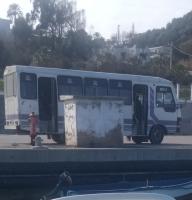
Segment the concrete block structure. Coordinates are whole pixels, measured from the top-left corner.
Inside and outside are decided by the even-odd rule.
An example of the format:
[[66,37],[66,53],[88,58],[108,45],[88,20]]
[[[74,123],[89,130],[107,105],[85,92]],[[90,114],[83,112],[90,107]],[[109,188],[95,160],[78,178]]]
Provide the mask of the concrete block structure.
[[110,147],[121,146],[123,143],[123,135],[121,127],[123,118],[123,113],[124,101],[120,99],[115,98],[103,97],[75,97],[71,96],[71,97],[62,96],[61,99],[64,103],[64,107],[65,113],[64,117],[65,129],[65,142],[67,146],[90,147]]

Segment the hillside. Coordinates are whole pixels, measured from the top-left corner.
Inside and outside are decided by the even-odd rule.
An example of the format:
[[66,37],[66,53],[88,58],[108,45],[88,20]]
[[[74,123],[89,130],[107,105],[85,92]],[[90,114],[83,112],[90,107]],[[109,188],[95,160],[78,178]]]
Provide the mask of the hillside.
[[141,34],[137,34],[134,41],[137,45],[139,47],[147,47],[145,46],[151,47],[163,45],[166,45],[172,42],[179,47],[181,47],[185,50],[186,50],[190,53],[192,53],[192,11],[185,15],[181,18],[173,19],[171,23],[167,24],[166,28],[150,30],[146,32]]

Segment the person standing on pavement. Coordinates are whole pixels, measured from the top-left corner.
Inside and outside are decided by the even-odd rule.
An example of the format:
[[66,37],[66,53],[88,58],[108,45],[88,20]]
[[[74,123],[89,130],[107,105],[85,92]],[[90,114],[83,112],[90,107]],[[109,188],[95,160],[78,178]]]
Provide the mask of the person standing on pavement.
[[140,98],[139,100],[139,95],[137,95],[135,99],[134,106],[134,119],[137,131],[137,134],[141,134],[142,130],[142,120],[143,108]]
[[30,131],[31,145],[34,146],[35,144],[35,138],[37,135],[37,131],[36,130],[38,122],[37,116],[36,116],[34,112],[32,112],[29,116],[30,127]]

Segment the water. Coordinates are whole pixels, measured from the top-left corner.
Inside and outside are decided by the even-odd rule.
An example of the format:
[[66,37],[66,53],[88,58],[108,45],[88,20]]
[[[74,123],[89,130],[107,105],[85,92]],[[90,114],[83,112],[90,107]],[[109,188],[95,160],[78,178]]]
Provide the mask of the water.
[[[74,184],[70,189],[76,194],[92,193],[96,193],[101,191],[104,192],[114,192],[130,190],[130,189],[134,191],[136,187],[137,188],[149,186],[157,186],[177,184],[185,182],[192,181],[192,176],[182,175],[177,175],[173,176],[167,175],[168,176],[162,175],[163,176],[158,175],[154,175],[146,176],[142,175],[112,176],[103,176],[103,179],[99,176],[94,176],[94,174],[90,180],[90,176],[82,176],[84,177],[79,176],[73,176]],[[44,195],[49,193],[53,189],[57,182],[55,178],[52,179],[53,181],[49,183],[44,177],[39,186],[39,180],[35,187],[34,182],[29,188],[29,184],[25,185],[16,185],[13,187],[9,186],[9,188],[0,189],[0,199],[7,200],[38,200]],[[178,198],[178,200],[192,200],[192,194],[184,198]]]

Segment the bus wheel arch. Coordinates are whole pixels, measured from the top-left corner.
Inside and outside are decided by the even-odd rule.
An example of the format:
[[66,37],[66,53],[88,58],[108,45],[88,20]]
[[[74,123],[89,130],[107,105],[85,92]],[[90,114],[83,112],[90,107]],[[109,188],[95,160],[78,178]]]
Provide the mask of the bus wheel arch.
[[137,136],[132,136],[132,141],[136,144],[141,144],[143,141],[141,137]]
[[164,137],[167,133],[167,131],[165,127],[161,125],[155,125],[151,128],[150,132],[149,139],[152,145],[153,144],[161,144],[161,141],[162,143]]
[[140,144],[144,142],[148,142],[148,137],[146,136],[132,136],[132,141],[136,144]]

